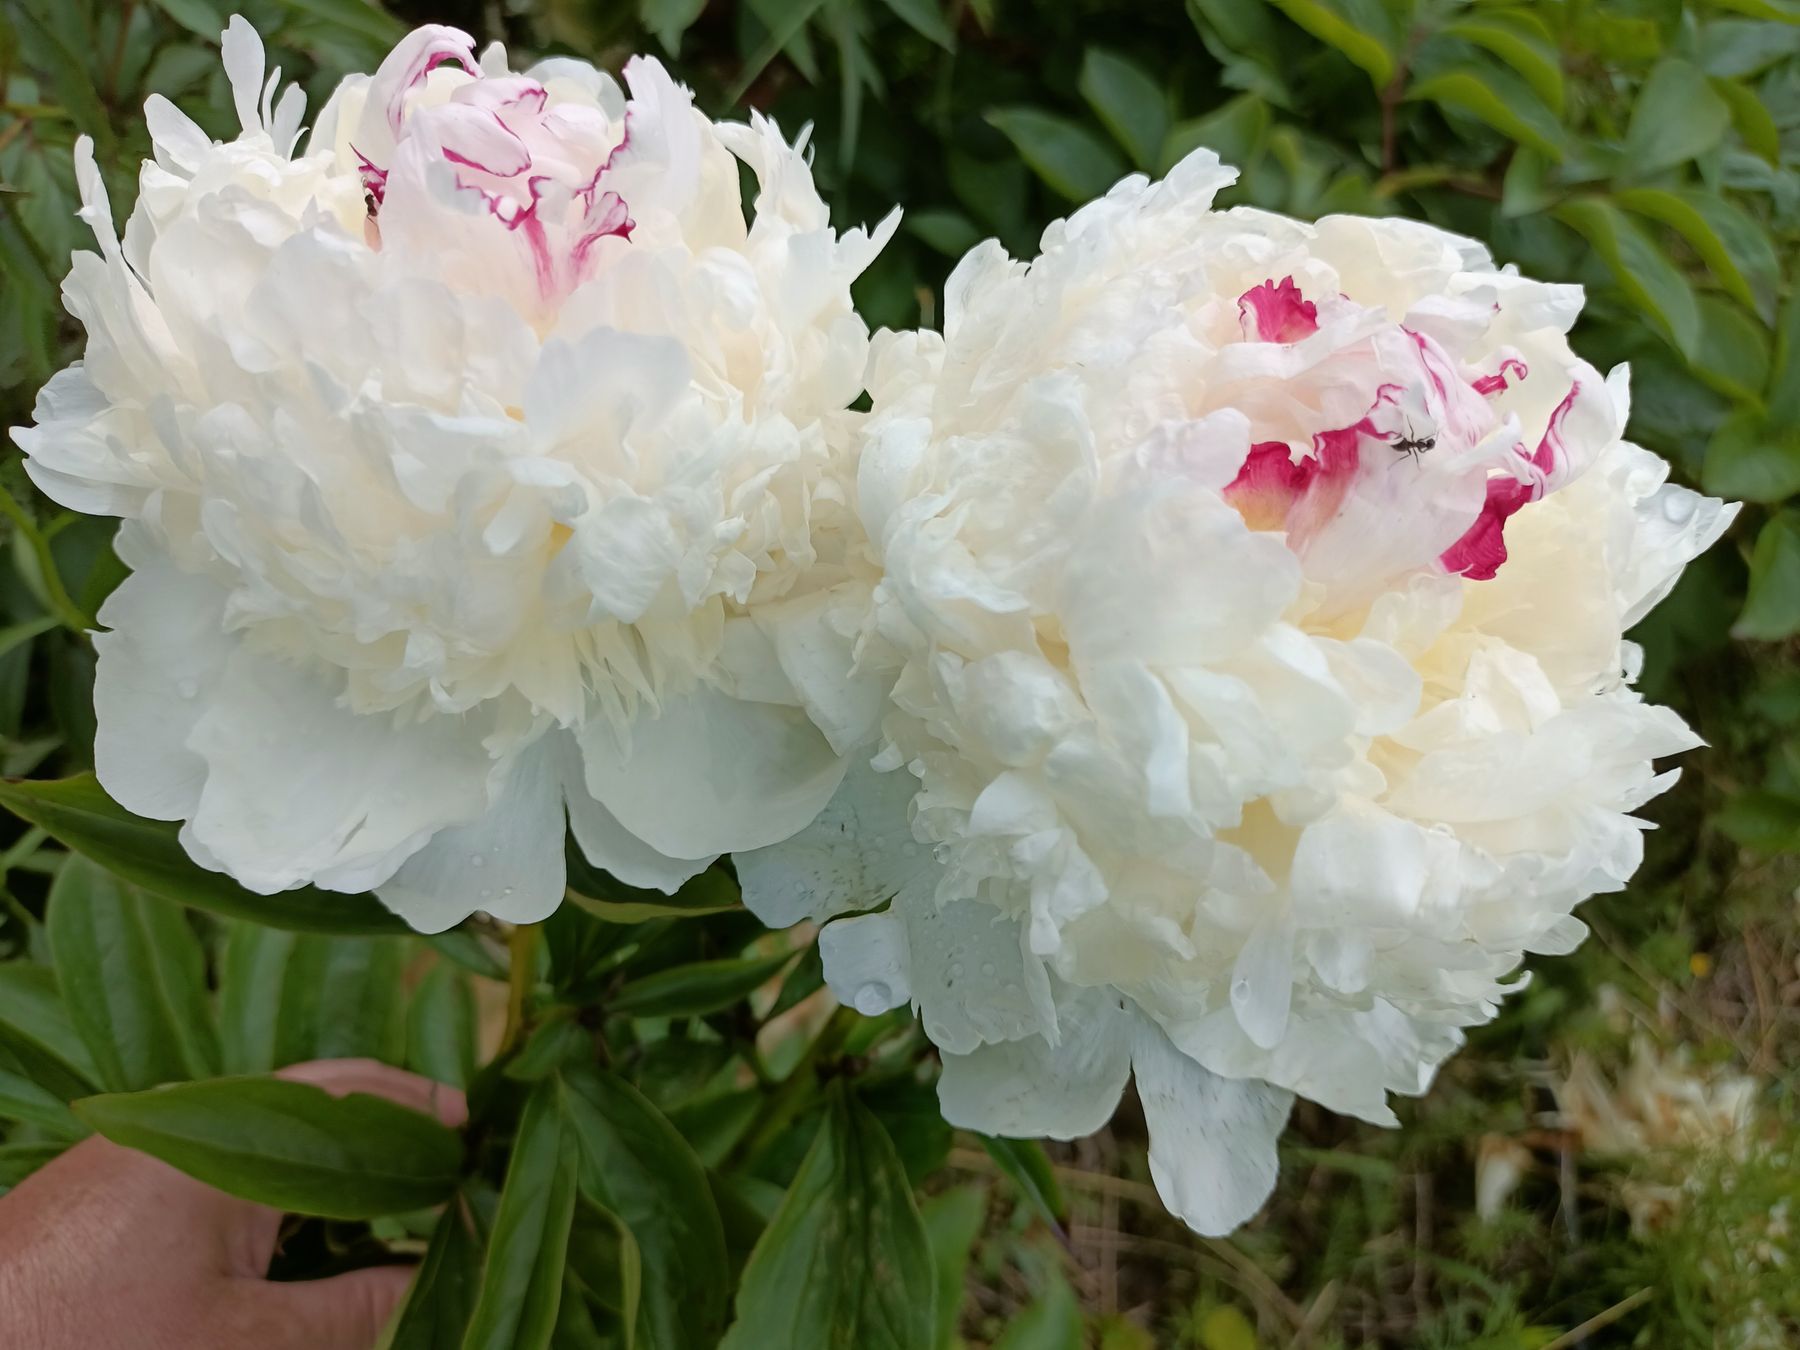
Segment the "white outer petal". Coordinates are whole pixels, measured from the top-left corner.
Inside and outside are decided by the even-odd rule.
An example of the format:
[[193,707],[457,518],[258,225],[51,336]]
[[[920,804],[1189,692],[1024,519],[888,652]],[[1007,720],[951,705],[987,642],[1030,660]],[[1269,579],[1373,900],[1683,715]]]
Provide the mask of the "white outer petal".
[[1139,1017],[1131,1028],[1133,1067],[1150,1134],[1150,1168],[1159,1193],[1172,1212],[1205,1236],[1224,1236],[1255,1215],[1273,1189],[1279,1169],[1276,1145],[1292,1104],[1293,1094],[1259,1081],[1227,1079],[1214,1075],[1181,1053],[1154,1023]]
[[845,765],[800,709],[738,700],[706,686],[664,702],[659,716],[642,715],[630,726],[631,746],[622,755],[609,727],[591,723],[580,732],[588,791],[631,833],[663,854],[684,859],[757,848],[786,839],[809,824],[827,803],[843,777]]
[[943,1117],[954,1126],[998,1136],[1070,1139],[1094,1133],[1111,1118],[1130,1072],[1131,1016],[1122,1010],[1117,996],[1099,989],[1062,989],[1056,1001],[1062,1036],[1054,1046],[1042,1036],[981,1047],[968,1054],[945,1054],[938,1090]]
[[905,922],[892,909],[884,912],[840,919],[822,928],[818,940],[827,985],[839,1002],[867,1016],[877,1016],[910,1001],[910,959]]
[[126,544],[137,566],[101,607],[99,621],[113,630],[94,635],[97,662],[94,692],[97,727],[94,753],[97,776],[112,797],[134,813],[154,819],[175,820],[188,816],[199,802],[207,771],[206,762],[186,744],[237,642],[223,630],[225,592],[208,579],[182,573],[165,556]]
[[411,856],[376,893],[381,902],[419,932],[441,932],[479,910],[513,923],[532,923],[546,918],[562,900],[566,884],[563,848],[563,790],[555,749],[546,738],[523,751],[509,768],[490,808],[474,821],[440,830],[425,846]]
[[734,857],[745,905],[770,927],[785,927],[807,918],[819,922],[836,914],[870,908],[904,891],[931,892],[938,869],[929,847],[914,840],[908,814],[918,782],[908,771],[878,772],[860,755],[850,767],[833,797],[811,823],[790,838],[768,847],[738,853]]

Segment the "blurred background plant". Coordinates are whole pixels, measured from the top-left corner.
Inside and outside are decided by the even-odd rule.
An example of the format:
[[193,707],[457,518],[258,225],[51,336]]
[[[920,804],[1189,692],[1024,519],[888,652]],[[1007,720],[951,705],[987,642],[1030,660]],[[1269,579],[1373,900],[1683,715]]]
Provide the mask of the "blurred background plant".
[[[812,1344],[772,1330],[769,1292],[820,1278],[886,1287],[936,1286],[936,1312],[880,1344],[1031,1350],[1395,1346],[1538,1350],[1610,1345],[1756,1348],[1800,1345],[1800,1272],[1788,1218],[1800,1187],[1800,921],[1800,0],[1151,0],[5,0],[0,10],[0,400],[8,426],[26,421],[36,386],[79,351],[56,286],[79,247],[70,147],[88,133],[121,208],[148,145],[140,104],[161,91],[216,135],[234,126],[215,43],[226,17],[240,9],[319,105],[342,72],[370,68],[411,23],[448,21],[532,55],[570,51],[614,68],[634,49],[662,54],[715,117],[751,106],[813,131],[817,175],[843,226],[907,205],[904,230],[859,288],[872,324],[935,324],[946,271],[983,236],[1029,257],[1043,224],[1132,171],[1158,173],[1201,144],[1244,170],[1225,200],[1309,217],[1333,211],[1417,216],[1476,237],[1524,272],[1589,288],[1577,346],[1598,365],[1633,364],[1633,435],[1707,490],[1754,504],[1640,631],[1647,694],[1678,707],[1712,743],[1655,808],[1649,860],[1631,892],[1589,904],[1594,941],[1551,962],[1389,1134],[1302,1108],[1286,1140],[1283,1184],[1265,1216],[1229,1242],[1199,1240],[1162,1215],[1129,1112],[1096,1138],[1045,1151],[953,1136],[937,1121],[924,1045],[903,1018],[853,1025],[832,1016],[813,955],[760,935],[719,869],[666,905],[577,871],[577,901],[530,936],[476,924],[430,941],[379,932],[374,912],[303,896],[278,912],[184,863],[170,836],[111,811],[87,781],[0,790],[24,820],[0,837],[0,1187],[15,1181],[87,1129],[66,1101],[334,1054],[370,1054],[475,1086],[479,1130],[448,1224],[409,1213],[292,1222],[280,1273],[310,1275],[401,1251],[430,1250],[430,1297],[416,1298],[394,1345],[455,1345],[477,1300],[469,1345],[514,1345],[495,1318],[535,1308],[556,1346],[713,1344],[738,1277],[739,1345]],[[0,768],[9,776],[68,779],[92,765],[90,618],[120,574],[104,523],[67,516],[33,494],[12,451],[0,467]],[[504,1176],[567,1163],[581,1203],[528,1233],[499,1191]],[[554,1117],[578,1145],[508,1146]],[[851,1218],[868,1239],[847,1255],[832,1224]]]

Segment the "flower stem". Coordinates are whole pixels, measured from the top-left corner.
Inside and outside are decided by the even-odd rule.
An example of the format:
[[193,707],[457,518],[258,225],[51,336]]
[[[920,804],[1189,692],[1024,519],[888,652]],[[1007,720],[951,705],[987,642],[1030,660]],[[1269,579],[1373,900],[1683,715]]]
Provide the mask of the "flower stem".
[[514,925],[508,936],[509,964],[508,996],[505,1026],[499,1054],[502,1058],[515,1047],[523,1031],[525,1001],[535,977],[536,951],[542,926],[535,924]]
[[754,1160],[820,1096],[819,1068],[839,1054],[862,1017],[851,1008],[840,1007],[831,1016],[795,1067],[765,1099],[756,1117],[732,1152],[726,1166],[744,1166]]

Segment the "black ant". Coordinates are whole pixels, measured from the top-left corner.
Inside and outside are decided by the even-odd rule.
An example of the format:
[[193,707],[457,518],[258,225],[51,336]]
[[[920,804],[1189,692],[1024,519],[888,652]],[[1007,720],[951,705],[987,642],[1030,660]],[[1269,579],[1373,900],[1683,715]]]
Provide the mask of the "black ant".
[[1415,436],[1409,421],[1406,428],[1406,436],[1391,435],[1392,449],[1397,453],[1411,456],[1416,461],[1424,454],[1432,450],[1436,446],[1437,438],[1435,434],[1421,438]]

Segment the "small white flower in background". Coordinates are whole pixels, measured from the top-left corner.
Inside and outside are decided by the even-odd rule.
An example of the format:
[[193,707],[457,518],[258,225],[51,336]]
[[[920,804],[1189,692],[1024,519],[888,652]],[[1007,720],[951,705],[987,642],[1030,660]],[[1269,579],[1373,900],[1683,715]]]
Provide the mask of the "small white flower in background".
[[[121,241],[87,142],[76,149],[83,210],[102,252],[78,255],[64,295],[89,332],[86,359],[49,383],[20,442],[37,485],[67,507],[125,518],[116,546],[134,572],[103,608],[97,688],[99,778],[138,814],[182,821],[192,856],[258,890],[371,888],[419,929],[441,929],[479,908],[519,922],[543,917],[562,897],[564,817],[589,858],[629,882],[671,890],[723,852],[778,841],[811,819],[842,777],[843,751],[814,728],[782,669],[766,604],[804,613],[807,595],[842,569],[848,405],[860,394],[869,342],[847,291],[893,227],[834,235],[802,154],[766,122],[711,124],[653,59],[626,66],[627,96],[607,74],[566,59],[510,74],[504,52],[444,26],[412,32],[373,74],[344,81],[301,146],[302,94],[280,87],[252,27],[234,18],[222,43],[242,133],[218,145],[160,96],[145,108],[156,151]],[[752,223],[740,207],[740,161],[760,184]]]
[[1637,651],[1621,637],[1731,521],[1735,509],[1665,483],[1667,465],[1625,441],[1626,372],[1603,376],[1569,351],[1581,293],[1498,270],[1480,245],[1417,223],[1335,217],[1314,225],[1210,202],[1235,174],[1199,151],[1157,185],[1136,177],[1049,229],[1029,266],[988,242],[967,256],[947,284],[945,331],[878,338],[856,502],[877,559],[854,624],[853,582],[837,588],[835,630],[860,631],[857,676],[894,682],[869,768],[855,768],[822,818],[790,843],[737,857],[748,903],[774,924],[890,905],[827,925],[820,939],[831,986],[865,1013],[912,1002],[943,1053],[942,1106],[952,1123],[998,1135],[1080,1136],[1104,1124],[1132,1074],[1151,1129],[1150,1169],[1169,1207],[1201,1232],[1223,1233],[1252,1216],[1274,1185],[1277,1137],[1295,1094],[1375,1123],[1393,1124],[1388,1094],[1420,1094],[1469,1026],[1491,1019],[1525,953],[1565,953],[1583,938],[1577,903],[1622,886],[1640,861],[1642,824],[1629,814],[1673,781],[1651,761],[1699,743],[1677,716],[1631,691]]

